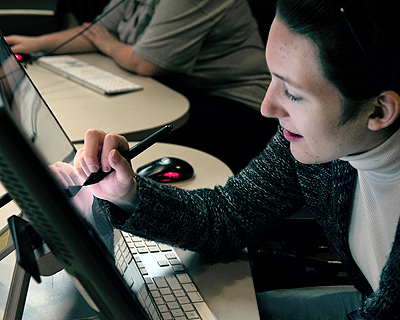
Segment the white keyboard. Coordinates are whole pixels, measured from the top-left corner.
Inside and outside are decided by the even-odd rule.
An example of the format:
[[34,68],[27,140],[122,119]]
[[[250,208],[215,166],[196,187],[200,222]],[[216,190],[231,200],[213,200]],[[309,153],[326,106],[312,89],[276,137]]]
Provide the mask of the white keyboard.
[[94,66],[68,55],[56,55],[54,56],[44,56],[38,59],[39,65],[53,72],[84,86],[97,92],[107,95],[112,95],[135,91],[143,89],[141,86],[128,80]]
[[151,241],[147,241],[139,237],[133,236],[125,232],[117,231],[114,248],[116,265],[126,281],[148,315],[153,320],[217,320],[209,308],[185,267],[176,253],[173,248],[167,245]]

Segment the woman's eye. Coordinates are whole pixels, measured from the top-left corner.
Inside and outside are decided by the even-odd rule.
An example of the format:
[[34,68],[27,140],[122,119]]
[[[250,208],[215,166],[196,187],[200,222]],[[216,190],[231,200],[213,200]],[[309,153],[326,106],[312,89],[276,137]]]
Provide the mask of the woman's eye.
[[302,99],[303,98],[297,97],[289,93],[288,90],[285,90],[285,96],[287,96],[290,100],[295,101],[301,101]]

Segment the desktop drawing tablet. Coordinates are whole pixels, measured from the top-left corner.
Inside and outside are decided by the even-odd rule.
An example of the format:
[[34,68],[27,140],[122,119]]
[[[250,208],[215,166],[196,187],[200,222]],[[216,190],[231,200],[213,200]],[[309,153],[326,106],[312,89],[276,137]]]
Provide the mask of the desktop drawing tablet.
[[28,218],[33,228],[50,248],[55,257],[71,276],[75,278],[93,302],[100,319],[114,320],[121,319],[149,319],[115,266],[113,254],[109,251],[92,225],[84,219],[73,204],[66,191],[61,188],[47,167],[57,161],[71,162],[75,154],[75,149],[22,67],[17,61],[5,40],[1,37],[0,44],[0,180]]

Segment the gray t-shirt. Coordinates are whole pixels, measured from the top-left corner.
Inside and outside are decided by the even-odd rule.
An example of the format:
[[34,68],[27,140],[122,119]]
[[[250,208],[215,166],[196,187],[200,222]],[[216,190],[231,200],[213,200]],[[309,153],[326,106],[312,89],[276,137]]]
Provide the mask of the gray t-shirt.
[[[143,58],[166,70],[173,72],[171,79],[178,88],[187,88],[203,90],[211,94],[221,96],[241,102],[258,109],[264,97],[270,78],[265,59],[264,45],[259,34],[256,23],[246,0],[144,0],[140,1],[127,0],[102,19],[98,23],[117,35],[121,41],[132,45],[135,52]],[[120,0],[111,0],[104,10],[105,12],[118,3]]]

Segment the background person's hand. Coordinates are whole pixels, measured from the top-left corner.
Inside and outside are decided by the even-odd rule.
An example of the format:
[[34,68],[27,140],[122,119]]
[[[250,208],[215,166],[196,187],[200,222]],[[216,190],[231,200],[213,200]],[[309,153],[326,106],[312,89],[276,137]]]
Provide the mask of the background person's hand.
[[37,37],[23,36],[16,35],[12,35],[10,36],[4,37],[6,41],[11,48],[14,53],[26,54],[30,54],[41,50],[40,42],[38,41]]
[[[122,44],[116,36],[109,32],[106,28],[96,25],[92,25],[88,30],[83,33],[83,36],[89,41],[100,51],[107,55],[111,56],[113,51],[117,46]],[[86,23],[81,26],[84,28],[88,27],[90,24]]]

